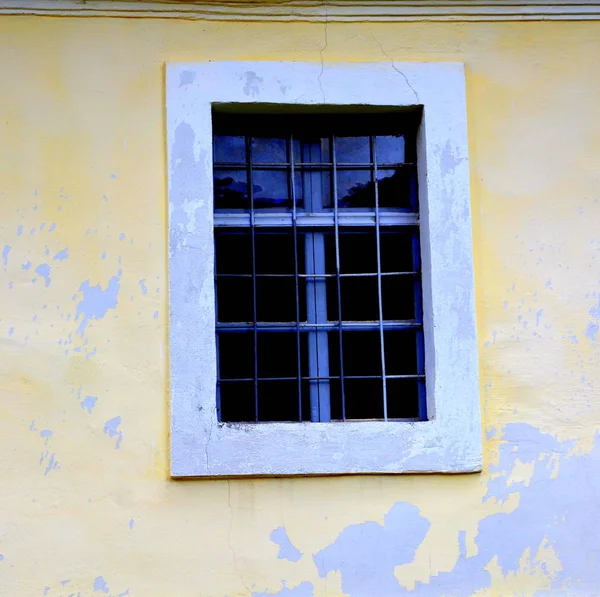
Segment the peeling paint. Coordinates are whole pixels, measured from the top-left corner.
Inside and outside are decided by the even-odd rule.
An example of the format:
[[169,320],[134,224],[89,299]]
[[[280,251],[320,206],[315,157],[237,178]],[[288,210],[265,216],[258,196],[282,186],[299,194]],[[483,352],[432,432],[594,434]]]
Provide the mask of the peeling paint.
[[84,332],[90,321],[103,318],[108,310],[116,308],[118,301],[118,295],[120,288],[120,281],[123,270],[119,270],[116,276],[113,276],[109,281],[105,290],[103,290],[100,284],[91,287],[89,279],[81,284],[80,290],[83,294],[83,299],[78,303],[75,320],[78,321],[80,317],[82,318],[76,333],[83,337]]
[[44,279],[46,287],[50,286],[51,282],[50,274],[52,270],[48,264],[41,264],[36,267],[35,271],[38,275]]
[[117,439],[115,446],[116,449],[119,449],[122,439],[122,432],[118,428],[121,423],[121,417],[117,416],[107,421],[104,426],[104,433],[111,437],[111,438],[116,437]]
[[297,562],[302,557],[302,553],[295,547],[294,547],[290,541],[286,531],[284,527],[279,527],[271,532],[270,539],[279,546],[278,559],[286,559],[293,562]]

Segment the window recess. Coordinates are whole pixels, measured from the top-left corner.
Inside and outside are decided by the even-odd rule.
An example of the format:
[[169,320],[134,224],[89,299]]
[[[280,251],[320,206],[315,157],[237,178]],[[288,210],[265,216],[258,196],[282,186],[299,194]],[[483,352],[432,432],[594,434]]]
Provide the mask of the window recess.
[[419,109],[385,114],[274,115],[262,114],[243,115],[213,112],[213,151],[217,384],[217,415],[220,422],[311,422],[388,420],[427,421],[416,148],[416,132],[421,118]]

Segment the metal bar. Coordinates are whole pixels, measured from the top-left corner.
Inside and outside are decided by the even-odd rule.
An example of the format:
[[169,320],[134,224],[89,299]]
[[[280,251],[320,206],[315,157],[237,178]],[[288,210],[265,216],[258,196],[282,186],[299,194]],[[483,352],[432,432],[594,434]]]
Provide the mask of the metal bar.
[[378,172],[376,154],[376,137],[370,136],[370,145],[371,157],[373,161],[374,194],[376,226],[375,228],[376,236],[377,264],[378,305],[379,315],[379,326],[382,374],[383,402],[383,406],[384,420],[387,420],[387,390],[386,375],[385,352],[382,298],[381,261],[379,203]]
[[[253,220],[255,227],[279,227],[294,226],[294,220],[292,210],[285,212],[267,209],[255,211],[253,218],[248,211],[241,210],[227,212],[220,210],[214,213],[214,227],[250,227]],[[366,210],[362,211],[340,208],[338,212],[338,222],[339,226],[372,227],[377,226],[377,216],[373,210]],[[378,216],[380,226],[416,226],[420,223],[418,214],[399,210],[387,209],[381,211]],[[308,211],[296,213],[296,227],[335,227],[335,219],[334,210],[312,213]]]
[[[295,331],[296,327],[296,322],[262,322],[256,327],[262,332]],[[360,322],[344,321],[341,328],[346,331],[371,331],[380,329],[380,321],[366,322]],[[423,326],[420,322],[410,321],[401,321],[389,320],[382,323],[385,330],[396,330],[419,329]],[[335,331],[339,326],[339,322],[321,322],[323,323],[300,322],[299,326],[301,330],[309,332],[316,330],[330,330]],[[228,323],[217,323],[217,330],[234,332],[241,331],[248,331],[254,329],[254,323],[236,322]]]
[[247,157],[248,158],[247,167],[248,195],[250,203],[250,222],[252,253],[253,309],[253,325],[254,347],[254,387],[255,409],[255,419],[257,423],[259,419],[258,377],[258,340],[257,317],[257,301],[256,278],[256,253],[255,236],[254,203],[252,173],[252,145],[250,136],[245,137]]
[[[316,169],[327,169],[333,167],[333,162],[295,162],[295,167],[299,169],[315,170]],[[213,165],[215,170],[241,170],[246,168],[247,164],[242,162],[215,162]],[[266,169],[275,169],[284,170],[290,168],[291,162],[254,163],[255,168]],[[337,166],[346,169],[370,169],[374,166],[372,162],[337,163]],[[385,164],[384,169],[388,170],[393,169],[411,168],[417,165],[413,162],[392,163]]]
[[301,361],[300,317],[299,288],[297,227],[295,176],[295,171],[293,149],[293,135],[290,135],[288,141],[288,157],[290,164],[289,182],[290,194],[292,202],[293,230],[294,256],[295,299],[296,303],[296,329],[297,351],[297,376],[298,398],[298,420],[302,423],[302,404]]
[[[416,374],[414,375],[388,375],[387,379],[419,379],[425,376]],[[297,379],[296,377],[267,377],[263,378],[259,378],[259,381],[293,381]],[[302,380],[323,380],[340,379],[341,376],[330,375],[326,377],[310,376],[303,376]],[[232,378],[230,379],[227,378],[223,379],[219,379],[219,382],[227,383],[230,382],[249,382],[253,381],[253,378]],[[345,375],[345,379],[380,379],[381,375],[361,376]]]
[[[297,278],[309,278],[313,279],[322,278],[337,278],[337,274],[331,274],[323,273],[321,274],[298,274]],[[374,277],[378,275],[377,273],[372,273],[339,273],[339,278],[362,277]],[[418,272],[399,272],[381,272],[381,277],[394,276],[419,276]],[[256,274],[256,278],[289,278],[296,277],[294,274]],[[251,278],[253,274],[216,274],[216,278]]]
[[[417,373],[423,375],[423,380],[418,380],[418,411],[420,420],[427,420],[426,388],[424,380],[425,370],[424,336],[422,328],[416,331],[416,347]],[[422,294],[421,279],[419,278],[414,280],[414,288],[415,320],[423,324],[423,317]],[[419,237],[416,233],[412,235],[412,251],[413,267],[416,271],[421,270]]]
[[335,145],[335,134],[330,137],[330,150],[332,161],[332,187],[334,214],[335,257],[336,265],[336,272],[338,307],[338,331],[340,367],[340,386],[342,409],[342,420],[346,420],[345,389],[343,347],[342,322],[343,320],[341,294],[341,271],[340,260],[339,237],[339,214],[337,186],[337,165]]

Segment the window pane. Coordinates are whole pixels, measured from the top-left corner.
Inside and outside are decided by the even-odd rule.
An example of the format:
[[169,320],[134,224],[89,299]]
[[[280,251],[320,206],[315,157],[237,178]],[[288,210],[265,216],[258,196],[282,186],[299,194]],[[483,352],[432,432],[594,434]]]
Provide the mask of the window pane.
[[222,136],[216,135],[214,138],[214,161],[218,163],[244,163],[246,160],[245,136]]
[[214,179],[214,205],[215,209],[249,209],[250,206],[248,196],[247,178],[245,170],[215,170]]
[[252,274],[252,251],[250,230],[234,231],[229,230],[227,231],[217,229],[215,232],[215,242],[216,274]]
[[264,163],[262,164],[283,163],[287,163],[287,151],[286,147],[287,143],[285,138],[269,138],[253,137],[251,141],[252,147],[252,160],[253,164]]
[[258,350],[258,374],[259,378],[268,378],[297,377],[298,368],[297,333],[269,332],[259,332],[257,340]]
[[387,379],[387,395],[388,417],[393,419],[410,418],[419,418],[419,398],[418,400],[419,385],[423,383],[415,379]]
[[277,278],[267,277],[258,277],[256,280],[257,304],[257,321],[264,322],[296,322],[296,289],[294,277]]
[[[257,230],[255,234],[256,260],[256,274],[286,274],[293,275],[295,272],[295,258],[293,228],[286,229]],[[299,236],[298,256],[300,260],[304,261],[303,237]]]
[[[258,416],[258,421],[299,421],[298,388],[298,381],[258,381],[258,395],[259,399]],[[278,446],[274,445],[272,449],[277,449]]]
[[[377,279],[374,275],[373,277],[354,277],[341,279],[342,316],[344,321],[379,321],[378,293]],[[334,318],[337,319],[337,311]]]
[[219,365],[219,373],[220,379],[241,379],[254,377],[254,336],[253,332],[219,332],[218,337]]
[[382,289],[382,307],[384,320],[410,320],[415,319],[415,287],[416,279],[412,276],[384,276],[381,281]]
[[382,419],[384,415],[383,406],[383,381],[380,379],[346,379],[344,382],[344,389],[346,409],[346,419]]
[[219,391],[221,410],[221,421],[228,422],[247,422],[255,420],[255,401],[254,386],[253,382],[225,382],[220,382],[218,390]]
[[[381,264],[382,272],[409,272],[414,271],[413,262],[413,241],[414,235],[419,233],[416,229],[403,230],[393,229],[382,229],[380,234]],[[416,245],[417,250],[419,245]]]
[[[344,372],[344,376],[359,376],[382,375],[381,360],[381,353],[380,336],[379,331],[344,331],[342,334],[342,341]],[[333,372],[335,363],[330,359],[330,367]]]
[[341,233],[339,237],[340,261],[340,269],[341,273],[377,273],[377,247],[375,230],[361,232],[353,233]]
[[219,322],[253,322],[253,287],[251,278],[224,278],[218,277],[216,282],[217,304],[217,317]]
[[402,168],[397,170],[386,169],[384,170],[378,170],[377,176],[378,180],[379,204],[379,208],[399,208],[411,210],[411,187],[410,182],[412,174],[408,168]]
[[254,206],[256,209],[265,208],[291,208],[292,206],[289,192],[288,177],[288,173],[283,170],[262,170],[254,169],[252,173]]
[[418,373],[417,362],[417,330],[384,330],[384,337],[385,356],[386,370],[386,375],[413,375]]
[[374,197],[373,184],[371,180],[371,174],[369,170],[340,170],[337,171],[337,183],[338,207],[343,208],[373,208],[375,204]]
[[368,136],[361,136],[359,137],[336,137],[335,142],[336,160],[337,164],[350,163],[370,163],[370,145]]
[[376,136],[376,151],[377,161],[379,165],[386,164],[403,163],[405,160],[405,148],[404,137],[401,135],[391,135],[387,136]]

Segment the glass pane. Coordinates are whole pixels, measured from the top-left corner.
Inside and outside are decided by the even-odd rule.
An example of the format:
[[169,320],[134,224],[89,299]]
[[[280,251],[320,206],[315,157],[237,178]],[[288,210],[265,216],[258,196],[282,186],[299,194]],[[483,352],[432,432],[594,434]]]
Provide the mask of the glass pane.
[[248,189],[246,171],[244,170],[215,170],[214,175],[214,205],[215,209],[249,209]]
[[[298,381],[258,381],[258,421],[299,421],[298,394]],[[277,450],[277,445],[272,447]]]
[[286,148],[287,142],[285,138],[267,138],[253,137],[251,141],[252,151],[252,163],[255,164],[261,163],[266,164],[280,163],[287,163],[287,152]]
[[371,180],[371,173],[367,170],[337,170],[337,183],[338,207],[343,208],[373,208],[375,204],[374,199],[374,195],[373,184]]
[[[343,331],[342,336],[342,346],[344,369],[344,376],[370,376],[374,375],[378,376],[382,375],[380,335],[379,331]],[[333,372],[335,364],[330,358],[330,367]]]
[[386,375],[412,375],[418,373],[417,362],[417,330],[384,330],[384,337],[385,358],[386,366]]
[[306,138],[294,139],[293,145],[294,159],[294,163],[309,163],[314,164],[327,163],[331,163],[330,146],[330,139],[325,138]]
[[255,421],[255,407],[254,382],[220,382],[219,387],[219,392],[221,408],[221,421],[228,422],[251,422]]
[[219,365],[219,375],[221,379],[241,379],[254,377],[254,336],[253,332],[219,332],[218,337]]
[[[296,253],[294,249],[294,237],[293,230],[291,227],[287,229],[280,229],[256,230],[255,235],[256,265],[256,274],[282,274],[295,275],[295,267]],[[298,240],[298,247],[297,254],[299,258],[299,267],[304,265],[304,239],[303,235],[299,235]]]
[[[378,294],[377,279],[374,275],[373,277],[358,277],[342,278],[340,282],[341,286],[341,292],[342,314],[344,321],[379,321]],[[327,315],[334,315],[334,320],[337,319],[337,310],[332,313]]]
[[383,409],[383,381],[380,379],[344,379],[344,385],[346,412],[346,419],[383,419],[384,414]]
[[335,141],[336,161],[337,164],[352,163],[370,163],[370,145],[368,136],[362,136],[360,137],[336,137]]
[[383,276],[381,281],[382,289],[382,308],[384,320],[410,320],[415,319],[415,285],[417,282],[413,276],[392,276]]
[[397,170],[386,169],[382,170],[378,170],[377,176],[378,180],[379,204],[379,208],[402,208],[407,210],[411,210],[411,178],[412,174],[408,168],[401,168]]
[[277,278],[265,277],[260,277],[256,279],[257,304],[257,321],[266,322],[296,322],[296,289],[294,277]]
[[214,161],[218,163],[244,163],[246,160],[245,136],[224,136],[214,135]]
[[418,409],[419,401],[418,397],[419,391],[419,385],[423,383],[415,379],[387,379],[387,394],[388,418],[394,419],[411,418],[419,418],[419,413]]
[[405,143],[403,135],[390,135],[388,136],[376,136],[376,151],[377,161],[379,165],[384,164],[388,164],[403,163],[405,160]]
[[217,278],[216,284],[217,302],[217,320],[220,322],[253,322],[253,287],[251,278]]
[[315,211],[319,210],[323,207],[331,207],[331,197],[332,193],[331,186],[331,175],[329,170],[321,170],[303,168],[295,173],[297,206],[301,206],[303,198],[305,201],[305,209],[308,211]]
[[[382,229],[380,234],[381,264],[382,272],[395,272],[399,271],[408,272],[414,271],[413,256],[413,240],[416,230],[404,231],[395,231],[388,229]],[[418,250],[418,244],[415,249]]]
[[375,230],[371,231],[356,233],[341,233],[339,237],[340,263],[340,269],[341,273],[377,273],[377,247]]
[[254,208],[291,208],[291,200],[289,195],[288,174],[285,170],[258,170],[254,169],[252,175],[253,184],[254,204]]
[[216,229],[215,234],[216,274],[252,274],[252,254],[251,235],[249,229],[241,231],[227,231]]
[[267,378],[297,377],[298,371],[298,362],[297,337],[296,333],[270,332],[260,332],[259,330],[257,339],[258,343],[258,378]]

